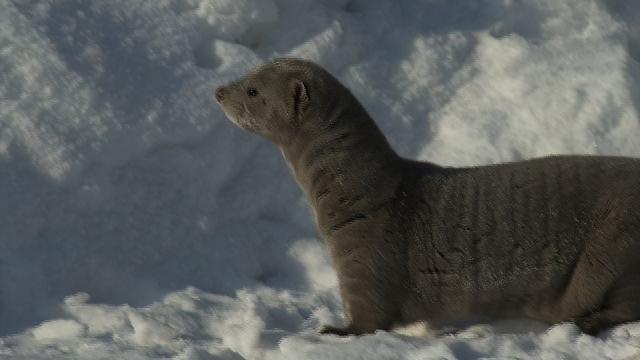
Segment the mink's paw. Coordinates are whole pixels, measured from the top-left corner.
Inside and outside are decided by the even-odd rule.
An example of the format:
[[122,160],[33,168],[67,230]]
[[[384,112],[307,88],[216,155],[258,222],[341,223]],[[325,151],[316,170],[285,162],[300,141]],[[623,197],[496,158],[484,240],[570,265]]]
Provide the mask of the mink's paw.
[[353,331],[354,330],[349,327],[342,327],[344,328],[329,326],[324,326],[320,329],[319,333],[324,335],[329,334],[340,336],[359,335]]

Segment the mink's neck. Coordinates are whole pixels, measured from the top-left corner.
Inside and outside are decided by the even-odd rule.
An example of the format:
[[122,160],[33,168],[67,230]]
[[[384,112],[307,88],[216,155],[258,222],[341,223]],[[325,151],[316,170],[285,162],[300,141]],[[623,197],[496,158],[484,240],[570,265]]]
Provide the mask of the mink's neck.
[[322,233],[329,236],[342,225],[378,208],[393,197],[401,176],[401,160],[391,148],[384,136],[362,107],[337,101],[322,114],[310,114],[315,118],[308,118],[302,123],[309,125],[300,127],[290,141],[280,147],[307,199],[315,211],[318,225]]

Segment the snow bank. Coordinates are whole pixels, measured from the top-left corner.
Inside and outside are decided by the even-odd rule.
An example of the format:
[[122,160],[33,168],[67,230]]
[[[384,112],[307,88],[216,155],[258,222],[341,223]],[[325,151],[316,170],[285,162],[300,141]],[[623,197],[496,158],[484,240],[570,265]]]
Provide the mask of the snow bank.
[[561,324],[546,331],[519,321],[520,333],[495,325],[482,325],[448,337],[428,340],[383,332],[353,340],[319,336],[314,331],[322,323],[340,323],[341,310],[329,258],[315,233],[310,214],[278,151],[269,143],[236,129],[216,106],[211,91],[260,63],[275,56],[301,56],[320,62],[347,84],[376,119],[400,154],[452,165],[482,164],[556,153],[584,153],[640,156],[640,6],[632,0],[470,0],[466,1],[424,0],[397,2],[390,0],[182,0],[89,2],[80,0],[0,1],[0,335],[0,358],[99,358],[253,359],[274,358],[454,358],[501,357],[591,359],[632,357],[640,352],[640,324],[626,324],[596,338],[582,335],[572,325]]
[[73,320],[50,320],[52,321],[47,321],[34,328],[32,331],[35,340],[42,342],[49,342],[58,340],[73,339],[82,336],[84,331],[82,325]]

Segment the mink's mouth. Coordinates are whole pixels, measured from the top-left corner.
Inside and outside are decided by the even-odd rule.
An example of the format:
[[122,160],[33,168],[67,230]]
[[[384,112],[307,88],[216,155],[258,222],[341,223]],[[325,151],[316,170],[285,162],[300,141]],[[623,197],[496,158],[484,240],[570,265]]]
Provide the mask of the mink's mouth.
[[245,106],[242,104],[230,101],[223,101],[225,102],[220,102],[220,106],[225,114],[229,120],[237,126],[248,131],[255,132],[257,131],[257,127]]
[[229,120],[230,120],[236,125],[240,126],[240,122],[239,120],[243,117],[244,113],[244,109],[238,104],[231,102],[227,101],[225,102],[220,102],[219,104],[221,108]]

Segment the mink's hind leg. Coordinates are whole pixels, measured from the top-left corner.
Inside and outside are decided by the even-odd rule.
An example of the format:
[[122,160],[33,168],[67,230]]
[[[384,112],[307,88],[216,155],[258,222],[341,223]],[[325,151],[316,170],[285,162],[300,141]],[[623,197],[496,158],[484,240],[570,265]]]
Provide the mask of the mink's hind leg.
[[640,319],[640,209],[636,210],[636,204],[640,204],[640,196],[620,196],[606,199],[600,209],[602,216],[589,230],[590,238],[586,240],[561,297],[552,322],[573,321],[586,333],[593,334],[615,325]]
[[580,318],[576,319],[576,324],[586,333],[592,335],[596,335],[601,331],[619,324],[640,320],[640,268],[637,268],[635,273],[622,279],[614,285],[607,295],[601,308]]

